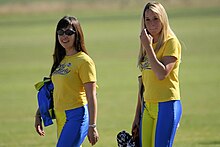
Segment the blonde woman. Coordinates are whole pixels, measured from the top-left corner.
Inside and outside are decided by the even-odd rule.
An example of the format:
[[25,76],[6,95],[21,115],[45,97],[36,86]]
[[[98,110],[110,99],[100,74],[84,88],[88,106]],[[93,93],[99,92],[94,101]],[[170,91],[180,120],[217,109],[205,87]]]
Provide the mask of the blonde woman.
[[144,100],[144,108],[142,116],[142,121],[140,120],[141,110],[142,104],[141,106],[140,93],[139,98],[137,105],[136,112],[132,128],[133,132],[141,128],[142,142],[141,140],[142,147],[172,147],[173,142],[177,127],[179,123],[182,113],[182,108],[180,100],[179,77],[178,78],[179,71],[179,67],[181,59],[181,46],[177,38],[171,29],[169,25],[167,14],[164,8],[160,3],[156,2],[150,2],[146,4],[143,12],[140,39],[140,49],[138,61],[138,65],[141,71],[142,77],[142,81],[144,88],[143,98]]

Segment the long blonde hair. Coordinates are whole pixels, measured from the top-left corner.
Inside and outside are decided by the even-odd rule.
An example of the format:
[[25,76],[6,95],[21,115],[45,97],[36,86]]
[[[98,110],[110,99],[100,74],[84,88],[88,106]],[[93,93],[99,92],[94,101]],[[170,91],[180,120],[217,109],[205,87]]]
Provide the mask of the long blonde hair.
[[[158,14],[160,20],[162,25],[162,29],[156,46],[155,51],[156,52],[160,51],[159,50],[167,39],[168,39],[169,36],[176,36],[170,27],[167,14],[163,6],[158,2],[150,2],[145,5],[142,15],[141,24],[141,32],[145,27],[146,29],[145,20],[145,12],[148,10],[150,10]],[[141,43],[140,41],[140,48],[138,60],[138,65],[139,67],[141,63],[146,55],[146,52]]]

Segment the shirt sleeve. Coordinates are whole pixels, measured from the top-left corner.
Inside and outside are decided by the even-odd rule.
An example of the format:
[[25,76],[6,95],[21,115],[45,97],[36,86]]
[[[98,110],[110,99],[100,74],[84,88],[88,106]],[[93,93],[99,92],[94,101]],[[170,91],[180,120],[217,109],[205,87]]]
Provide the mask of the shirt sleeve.
[[172,38],[168,40],[165,47],[165,52],[164,50],[163,56],[173,56],[177,58],[177,59],[181,58],[179,57],[180,53],[180,45],[178,40],[174,38]]
[[82,81],[82,83],[92,82],[96,82],[96,70],[95,65],[93,61],[87,61],[81,65],[79,69],[79,75]]

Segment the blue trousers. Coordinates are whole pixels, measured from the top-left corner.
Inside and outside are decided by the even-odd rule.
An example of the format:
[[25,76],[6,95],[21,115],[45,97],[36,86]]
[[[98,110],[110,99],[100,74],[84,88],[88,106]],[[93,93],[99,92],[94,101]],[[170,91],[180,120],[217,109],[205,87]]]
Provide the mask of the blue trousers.
[[178,99],[174,101],[163,102],[153,103],[146,103],[146,105],[144,111],[142,123],[142,147],[172,147],[173,142],[175,135],[177,127],[178,127],[182,112],[182,108],[181,103]]
[[70,110],[66,110],[65,113],[66,117],[66,121],[61,132],[60,136],[58,140],[57,147],[80,147],[84,140],[87,135],[88,131],[89,121],[88,107],[86,104],[85,106],[78,108]]

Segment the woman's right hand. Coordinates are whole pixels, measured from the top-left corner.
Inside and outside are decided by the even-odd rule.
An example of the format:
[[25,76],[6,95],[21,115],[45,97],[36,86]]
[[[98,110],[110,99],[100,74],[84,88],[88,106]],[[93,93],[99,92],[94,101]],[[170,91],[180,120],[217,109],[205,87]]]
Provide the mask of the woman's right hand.
[[35,129],[37,133],[41,136],[45,136],[45,133],[43,129],[41,117],[40,115],[36,115],[35,118]]
[[142,44],[145,49],[149,49],[148,48],[152,47],[153,42],[153,38],[149,33],[148,35],[147,29],[143,29],[140,35],[140,39]]
[[139,120],[137,119],[135,119],[132,125],[132,136],[135,138],[139,136],[139,126],[140,128],[139,124]]

